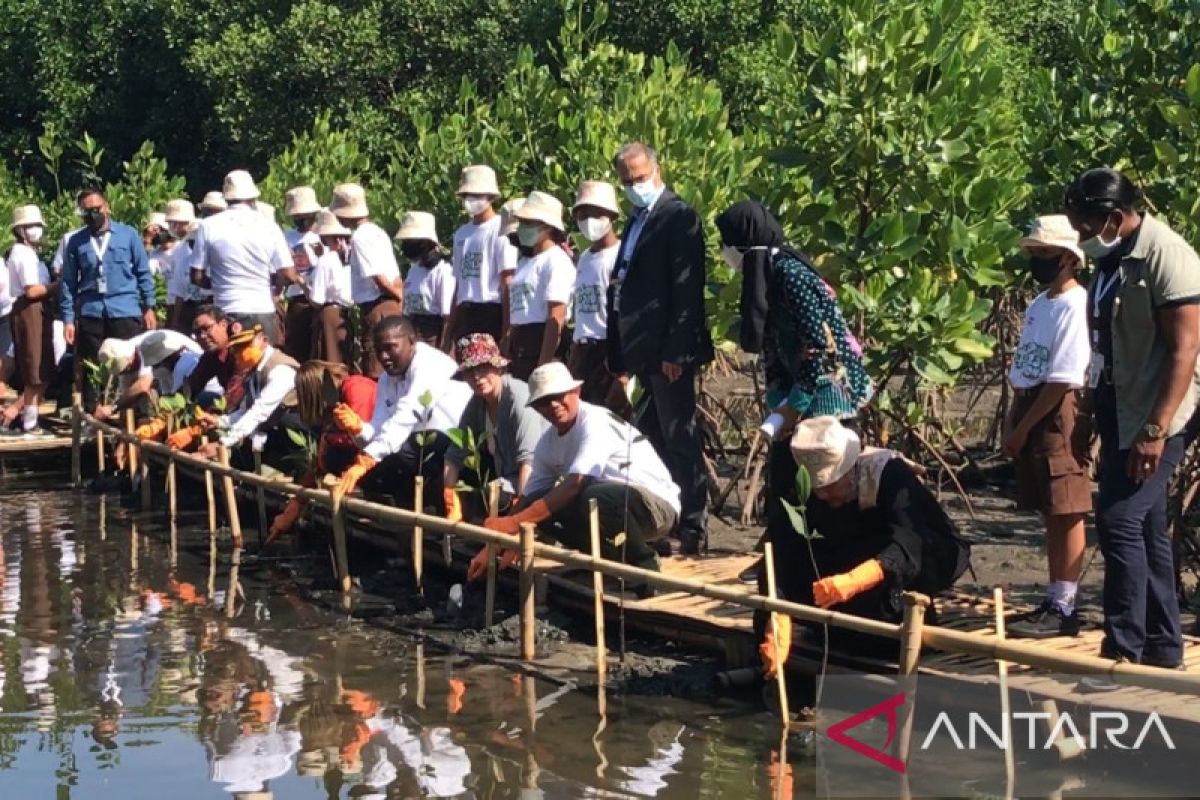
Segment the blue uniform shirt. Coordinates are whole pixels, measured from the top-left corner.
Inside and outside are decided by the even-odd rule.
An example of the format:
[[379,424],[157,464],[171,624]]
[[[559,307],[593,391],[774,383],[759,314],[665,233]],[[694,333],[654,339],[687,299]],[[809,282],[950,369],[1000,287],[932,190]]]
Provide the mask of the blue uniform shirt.
[[[60,292],[60,306],[64,323],[75,324],[76,316],[92,318],[120,318],[141,317],[144,311],[156,306],[155,286],[147,254],[139,234],[133,227],[110,220],[106,247],[101,237],[94,239],[90,230],[85,228],[71,235],[66,243]],[[103,251],[103,262],[98,257],[98,251]]]

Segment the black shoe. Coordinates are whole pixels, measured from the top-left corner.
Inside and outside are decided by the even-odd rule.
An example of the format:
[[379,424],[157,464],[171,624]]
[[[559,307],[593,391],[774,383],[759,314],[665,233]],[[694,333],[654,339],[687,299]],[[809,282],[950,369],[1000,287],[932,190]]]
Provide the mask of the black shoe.
[[661,557],[670,557],[672,554],[672,546],[669,537],[663,537],[650,542],[651,548]]
[[738,576],[738,581],[743,584],[757,586],[759,582],[760,575],[763,567],[763,560],[760,559],[743,571]]
[[1169,670],[1181,670],[1185,669],[1184,665],[1181,658],[1164,659],[1160,659],[1143,654],[1139,664]]
[[702,534],[691,531],[681,531],[679,535],[680,545],[680,555],[691,556],[700,555],[703,538]]
[[1064,614],[1056,604],[1047,603],[1039,613],[1024,620],[1018,621],[1007,627],[1007,635],[1013,638],[1045,639],[1063,636],[1075,637],[1079,634],[1081,623],[1077,611],[1073,609],[1070,614]]

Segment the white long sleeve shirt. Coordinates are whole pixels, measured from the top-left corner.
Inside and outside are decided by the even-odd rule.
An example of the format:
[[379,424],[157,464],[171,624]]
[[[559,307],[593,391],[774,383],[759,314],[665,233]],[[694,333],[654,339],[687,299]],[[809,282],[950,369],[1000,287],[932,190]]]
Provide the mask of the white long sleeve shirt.
[[[412,434],[427,431],[444,432],[457,425],[472,394],[465,382],[453,380],[459,366],[447,354],[418,341],[408,371],[403,376],[380,375],[372,420],[364,426],[357,440],[366,453],[377,461],[398,452]],[[427,392],[428,406],[420,402]]]
[[234,447],[253,434],[269,420],[295,386],[296,370],[287,364],[276,364],[268,373],[264,374],[274,352],[273,347],[267,346],[261,361],[248,378],[243,402],[239,409],[224,418],[222,427],[228,427],[227,433],[221,437],[221,443],[228,447]]

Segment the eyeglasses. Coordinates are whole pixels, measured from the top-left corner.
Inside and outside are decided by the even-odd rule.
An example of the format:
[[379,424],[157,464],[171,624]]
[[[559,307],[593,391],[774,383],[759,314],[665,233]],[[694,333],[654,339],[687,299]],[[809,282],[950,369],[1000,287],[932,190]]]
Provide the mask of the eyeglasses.
[[217,325],[215,321],[207,324],[197,325],[192,328],[192,332],[193,336],[197,336],[207,333]]
[[547,408],[553,404],[564,404],[566,395],[564,392],[564,394],[552,395],[540,398],[533,402],[532,405],[535,409],[542,409]]

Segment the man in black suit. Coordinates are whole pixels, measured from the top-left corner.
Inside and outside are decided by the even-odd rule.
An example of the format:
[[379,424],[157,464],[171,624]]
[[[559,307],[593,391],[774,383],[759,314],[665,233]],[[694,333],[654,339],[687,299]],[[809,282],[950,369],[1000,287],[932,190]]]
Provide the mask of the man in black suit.
[[624,381],[634,374],[649,395],[649,402],[638,424],[662,456],[681,492],[682,510],[678,530],[682,553],[697,554],[705,537],[707,489],[701,442],[695,419],[697,370],[713,359],[714,351],[706,323],[704,299],[706,255],[701,217],[663,184],[655,151],[642,143],[626,144],[613,159],[627,198],[635,209],[626,226],[608,294],[608,361],[610,370]]

